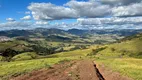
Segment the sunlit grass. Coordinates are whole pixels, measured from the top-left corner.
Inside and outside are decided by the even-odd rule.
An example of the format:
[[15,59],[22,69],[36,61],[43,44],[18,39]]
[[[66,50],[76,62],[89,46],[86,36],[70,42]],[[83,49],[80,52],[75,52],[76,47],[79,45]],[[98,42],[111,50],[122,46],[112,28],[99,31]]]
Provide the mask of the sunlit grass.
[[142,59],[129,58],[125,58],[123,59],[97,59],[97,62],[100,63],[101,63],[115,71],[119,72],[123,75],[127,76],[134,79],[135,80],[142,80],[142,75],[141,77],[142,73]]
[[51,55],[49,56],[52,57],[68,57],[75,56],[73,57],[78,56],[85,56],[90,53],[91,53],[92,49],[80,49],[76,50],[67,52],[63,52]]
[[1,78],[4,77],[8,78],[9,77],[18,75],[29,72],[33,70],[34,70],[42,68],[47,68],[52,65],[57,63],[65,59],[72,60],[73,59],[77,59],[77,57],[67,57],[63,58],[48,58],[42,59],[30,60],[22,61],[8,62],[1,62],[0,65],[0,76]]

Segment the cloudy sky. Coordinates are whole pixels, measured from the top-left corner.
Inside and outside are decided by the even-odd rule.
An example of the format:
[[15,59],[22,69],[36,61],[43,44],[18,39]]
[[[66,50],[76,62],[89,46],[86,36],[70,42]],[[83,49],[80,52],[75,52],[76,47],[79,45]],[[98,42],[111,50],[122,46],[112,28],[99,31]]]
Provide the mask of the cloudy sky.
[[0,30],[19,29],[23,29],[44,28],[52,28],[65,29],[65,30],[74,28],[81,29],[142,29],[142,0],[0,0]]

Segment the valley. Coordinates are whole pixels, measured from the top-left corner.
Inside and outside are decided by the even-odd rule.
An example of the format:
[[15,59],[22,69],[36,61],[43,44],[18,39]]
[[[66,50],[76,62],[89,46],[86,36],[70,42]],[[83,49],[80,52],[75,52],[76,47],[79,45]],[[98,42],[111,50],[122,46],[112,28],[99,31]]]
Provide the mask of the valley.
[[[59,35],[54,34],[58,31],[52,29],[53,31],[49,30],[54,33],[47,34],[51,36],[44,36],[44,38],[42,34],[39,36],[31,34],[29,35],[13,36],[14,32],[10,34],[14,37],[8,36],[5,32],[5,36],[9,37],[13,40],[8,41],[4,41],[0,42],[0,79],[5,80],[58,80],[87,80],[85,79],[94,80],[141,80],[142,78],[140,75],[142,75],[141,71],[142,71],[141,59],[142,57],[141,51],[142,35],[141,33],[134,33],[133,36],[119,36],[116,40],[116,36],[114,39],[114,35],[118,36],[116,32],[116,34],[112,34],[109,36],[104,36],[107,34],[98,34],[91,37],[86,37],[88,36],[87,34],[85,38],[81,38],[82,36],[76,34],[62,33],[62,31],[56,34],[58,34]],[[90,40],[95,40],[99,39],[100,40],[96,42]],[[43,31],[39,29],[40,33]],[[100,39],[105,39],[106,41],[102,40]],[[101,75],[102,77],[99,76]]]

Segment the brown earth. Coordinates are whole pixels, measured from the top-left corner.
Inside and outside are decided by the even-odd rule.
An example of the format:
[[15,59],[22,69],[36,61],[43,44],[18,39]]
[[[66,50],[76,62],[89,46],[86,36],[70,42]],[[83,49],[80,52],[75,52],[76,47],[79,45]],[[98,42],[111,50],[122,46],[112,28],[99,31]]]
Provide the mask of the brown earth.
[[[101,75],[96,65],[94,65],[94,62],[90,60],[80,60],[78,61],[74,61],[66,62],[59,64],[57,64],[53,66],[49,69],[43,69],[35,71],[33,71],[27,74],[16,77],[11,78],[10,80],[131,80],[131,79],[124,77],[118,76],[118,74],[112,75],[106,75],[109,74],[105,72],[103,68],[100,69],[101,72],[103,72],[103,76],[102,73]],[[116,77],[118,78],[115,78]]]

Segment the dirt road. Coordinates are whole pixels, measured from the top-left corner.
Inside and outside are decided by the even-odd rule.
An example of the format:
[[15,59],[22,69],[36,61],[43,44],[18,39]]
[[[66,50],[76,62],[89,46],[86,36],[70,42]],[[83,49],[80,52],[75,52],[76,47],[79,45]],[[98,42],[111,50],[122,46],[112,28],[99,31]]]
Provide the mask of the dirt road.
[[[78,60],[80,61],[75,61],[67,62],[59,64],[57,64],[53,66],[49,69],[43,69],[35,71],[32,71],[32,72],[25,75],[18,76],[18,77],[11,78],[10,80],[106,80],[103,76],[99,71],[93,61],[89,60]],[[118,78],[116,79],[115,80],[122,80]],[[130,79],[125,79],[128,80]],[[110,79],[109,77],[108,79]],[[111,79],[113,80],[115,79]]]

